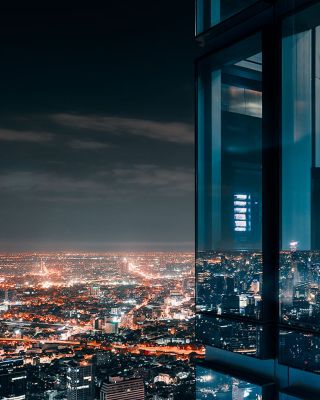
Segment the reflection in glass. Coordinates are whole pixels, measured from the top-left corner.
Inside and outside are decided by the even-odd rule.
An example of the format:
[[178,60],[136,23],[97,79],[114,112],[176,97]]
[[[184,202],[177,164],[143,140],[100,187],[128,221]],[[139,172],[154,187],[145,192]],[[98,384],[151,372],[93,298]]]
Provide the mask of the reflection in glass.
[[282,322],[293,326],[296,325],[307,328],[320,329],[320,251],[283,251],[280,256],[280,263],[281,267],[280,274],[280,301],[281,307],[280,309]]
[[262,303],[261,298],[262,276],[262,256],[260,251],[258,253],[245,251],[241,252],[213,252],[202,252],[198,253],[196,267],[196,273],[197,311],[213,311],[220,315],[236,314],[259,319],[261,315],[261,311]]
[[[282,114],[282,214],[282,251],[280,255],[280,314],[282,322],[294,326],[316,329],[320,329],[320,122],[319,111],[320,87],[319,83],[320,71],[320,44],[319,27],[320,5],[318,4],[284,20],[282,38],[283,87]],[[299,359],[299,347],[296,352]],[[298,340],[297,345],[303,343]]]
[[238,251],[245,250],[254,251],[261,250],[262,178],[262,92],[261,88],[262,70],[262,60],[260,36],[256,35],[203,61],[199,66],[198,105],[198,162],[197,166],[198,198],[198,220],[197,245],[198,251]]
[[197,35],[224,20],[236,14],[254,3],[258,0],[197,0]]
[[280,363],[286,364],[298,368],[318,373],[320,373],[320,337],[314,334],[295,331],[280,330],[279,359]]
[[228,375],[216,372],[210,369],[199,366],[196,366],[196,400],[207,400],[211,399],[230,400],[238,400],[242,399],[253,400],[261,400],[263,399],[261,387]]
[[226,350],[255,357],[262,358],[262,343],[263,329],[261,326],[247,322],[236,321],[218,317],[214,317],[203,315],[197,315],[196,322],[196,331],[197,337],[202,343]]
[[197,216],[196,307],[198,312],[211,312],[220,318],[201,316],[198,321],[199,336],[204,343],[236,352],[261,357],[260,350],[257,344],[260,340],[260,327],[250,323],[232,320],[228,322],[227,317],[238,316],[253,320],[262,319],[262,291],[263,287],[262,260],[262,59],[260,35],[254,35],[201,61],[199,65],[198,96]]

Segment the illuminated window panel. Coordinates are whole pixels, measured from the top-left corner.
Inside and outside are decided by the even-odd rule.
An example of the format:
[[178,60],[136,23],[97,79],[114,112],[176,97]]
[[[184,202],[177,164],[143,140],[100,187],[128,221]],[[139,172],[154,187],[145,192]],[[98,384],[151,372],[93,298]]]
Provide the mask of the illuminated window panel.
[[237,194],[233,196],[235,197],[234,198],[237,200],[248,200],[246,199],[250,198],[250,196],[243,194]]
[[247,202],[243,201],[241,201],[235,200],[234,203],[235,206],[239,206],[243,207],[247,205]]
[[235,226],[238,227],[247,227],[247,222],[245,221],[235,221]]
[[246,220],[247,218],[245,214],[235,214],[234,216],[235,220],[247,221]]
[[234,207],[234,212],[237,213],[242,213],[244,214],[248,212],[248,209],[243,207],[239,208],[241,207],[236,207],[235,209]]
[[235,232],[245,232],[248,230],[246,228],[240,227],[236,227],[234,228]]

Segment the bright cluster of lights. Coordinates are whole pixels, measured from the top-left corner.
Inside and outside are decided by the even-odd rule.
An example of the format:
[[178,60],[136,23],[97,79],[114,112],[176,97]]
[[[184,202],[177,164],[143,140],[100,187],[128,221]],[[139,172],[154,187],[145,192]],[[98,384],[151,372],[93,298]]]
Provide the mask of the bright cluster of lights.
[[239,232],[246,232],[251,231],[251,194],[234,194],[234,231]]

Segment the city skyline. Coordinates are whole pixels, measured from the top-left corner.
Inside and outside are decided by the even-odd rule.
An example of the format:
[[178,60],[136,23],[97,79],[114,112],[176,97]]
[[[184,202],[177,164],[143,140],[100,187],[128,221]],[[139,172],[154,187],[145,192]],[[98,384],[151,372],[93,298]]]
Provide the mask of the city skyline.
[[[122,388],[136,392],[139,400],[152,399],[156,396],[177,400],[192,399],[194,388],[194,358],[204,358],[204,348],[194,342],[194,254],[177,252],[120,253],[112,252],[61,252],[55,253],[0,253],[0,399],[13,395],[23,398],[60,399],[94,399],[109,393],[115,393]],[[20,386],[13,385],[17,379]]]

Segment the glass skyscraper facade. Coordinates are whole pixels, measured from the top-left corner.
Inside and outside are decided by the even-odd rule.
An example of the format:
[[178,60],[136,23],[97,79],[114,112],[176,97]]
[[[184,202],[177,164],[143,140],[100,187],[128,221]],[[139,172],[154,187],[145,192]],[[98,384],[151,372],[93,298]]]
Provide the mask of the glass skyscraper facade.
[[[209,379],[200,366],[197,382],[197,399],[208,398],[214,394],[223,399],[311,398],[320,395],[319,371],[320,367],[320,100],[320,1],[280,0],[276,1],[198,0],[196,4],[196,37],[202,53],[196,62],[197,113],[196,174],[197,197],[196,206],[196,330],[198,340],[205,344],[207,362],[213,370],[225,369],[229,372],[225,386],[221,377]],[[267,391],[251,389],[259,378],[270,384]]]

